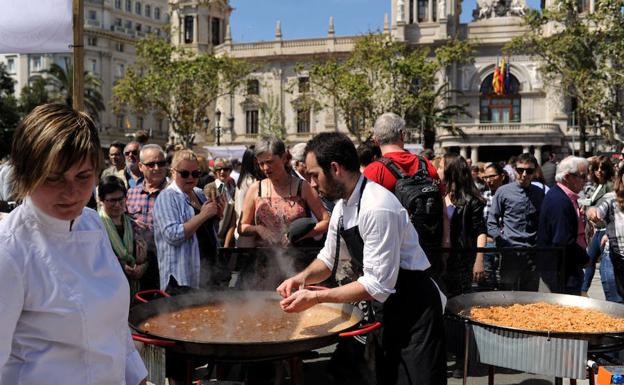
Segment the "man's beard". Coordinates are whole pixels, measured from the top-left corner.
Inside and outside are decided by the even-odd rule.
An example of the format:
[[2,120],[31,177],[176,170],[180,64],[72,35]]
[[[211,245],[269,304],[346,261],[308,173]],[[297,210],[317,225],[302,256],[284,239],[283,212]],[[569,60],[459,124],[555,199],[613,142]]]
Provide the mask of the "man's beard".
[[346,190],[345,186],[341,183],[334,179],[334,178],[331,172],[325,174],[326,178],[326,183],[327,185],[325,190],[324,188],[321,194],[331,201],[335,201],[339,199],[345,198]]

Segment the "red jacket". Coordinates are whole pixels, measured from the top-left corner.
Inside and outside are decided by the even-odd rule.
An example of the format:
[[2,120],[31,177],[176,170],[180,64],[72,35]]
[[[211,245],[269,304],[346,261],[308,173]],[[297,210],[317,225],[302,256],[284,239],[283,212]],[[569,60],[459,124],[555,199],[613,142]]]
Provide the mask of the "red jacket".
[[[384,186],[388,190],[393,191],[397,180],[386,166],[379,162],[375,161],[368,165],[364,170],[364,176],[377,183]],[[384,157],[391,159],[404,173],[410,176],[416,173],[419,167],[419,157],[406,151],[400,151],[398,152],[391,152],[384,154]],[[425,158],[421,158],[426,160],[428,173],[435,180],[439,180],[436,168]]]

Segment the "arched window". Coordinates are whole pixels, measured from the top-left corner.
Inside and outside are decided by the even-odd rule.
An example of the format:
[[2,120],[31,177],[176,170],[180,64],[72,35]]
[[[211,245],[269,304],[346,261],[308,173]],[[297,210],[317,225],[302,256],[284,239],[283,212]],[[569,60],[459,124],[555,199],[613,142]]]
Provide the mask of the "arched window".
[[520,83],[514,75],[509,74],[509,79],[506,83],[505,91],[502,95],[495,94],[492,83],[493,74],[489,74],[485,79],[481,85],[480,92],[480,122],[485,123],[499,123],[520,122],[521,118],[521,98],[519,93],[520,89]]

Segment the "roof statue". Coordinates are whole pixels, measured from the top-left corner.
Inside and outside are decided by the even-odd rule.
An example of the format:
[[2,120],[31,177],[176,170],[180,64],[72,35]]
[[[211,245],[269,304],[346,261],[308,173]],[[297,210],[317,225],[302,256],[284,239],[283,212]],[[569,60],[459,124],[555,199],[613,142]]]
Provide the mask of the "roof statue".
[[513,16],[525,16],[527,8],[525,0],[477,0],[477,7],[473,12],[473,16],[476,20],[500,17]]

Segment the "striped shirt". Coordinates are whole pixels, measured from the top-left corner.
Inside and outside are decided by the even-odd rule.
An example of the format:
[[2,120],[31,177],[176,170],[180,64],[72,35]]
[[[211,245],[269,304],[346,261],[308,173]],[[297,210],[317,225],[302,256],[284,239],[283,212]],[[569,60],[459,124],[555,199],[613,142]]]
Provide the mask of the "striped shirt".
[[[154,225],[154,230],[160,274],[160,290],[165,290],[169,281],[170,275],[174,277],[179,285],[199,288],[200,276],[200,255],[198,241],[195,233],[190,239],[185,239],[183,225],[194,216],[194,212],[187,195],[180,190],[176,183],[172,182],[169,186],[160,193],[156,200],[153,213]],[[201,189],[194,188],[194,192],[202,204],[207,200]]]

